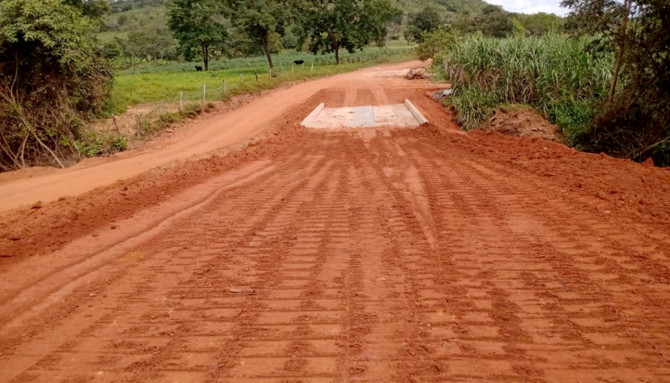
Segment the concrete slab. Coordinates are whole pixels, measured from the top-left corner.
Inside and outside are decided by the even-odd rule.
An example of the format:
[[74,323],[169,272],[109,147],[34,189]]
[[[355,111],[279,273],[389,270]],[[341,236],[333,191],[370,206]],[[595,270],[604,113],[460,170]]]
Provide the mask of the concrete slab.
[[351,128],[375,127],[375,117],[374,108],[371,106],[364,106],[360,107],[353,107],[353,118],[351,124]]
[[384,127],[413,127],[418,126],[427,121],[408,100],[403,104],[399,104],[376,106],[365,106],[334,108],[326,108],[320,105],[301,123],[307,128],[322,129],[355,128]]

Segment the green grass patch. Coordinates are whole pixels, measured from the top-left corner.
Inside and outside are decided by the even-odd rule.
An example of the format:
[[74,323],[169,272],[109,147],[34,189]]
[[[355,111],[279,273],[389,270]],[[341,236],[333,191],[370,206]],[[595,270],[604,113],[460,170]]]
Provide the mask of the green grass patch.
[[[276,55],[275,60],[275,77],[271,77],[264,57],[229,60],[211,63],[209,72],[195,72],[194,63],[172,63],[164,65],[147,66],[119,72],[116,77],[111,99],[107,109],[110,114],[123,113],[129,106],[150,102],[163,101],[169,103],[177,102],[182,91],[184,101],[202,100],[203,83],[206,87],[207,101],[219,100],[240,94],[254,92],[275,87],[284,82],[301,80],[335,74],[354,70],[358,68],[379,63],[406,60],[414,57],[413,47],[404,47],[385,49],[370,48],[355,54],[346,54],[341,56],[342,65],[334,65],[328,56],[320,56],[292,54]],[[303,59],[305,63],[304,67],[291,65],[295,59]],[[223,80],[226,80],[226,94],[223,93]],[[314,62],[314,71],[310,69]]]

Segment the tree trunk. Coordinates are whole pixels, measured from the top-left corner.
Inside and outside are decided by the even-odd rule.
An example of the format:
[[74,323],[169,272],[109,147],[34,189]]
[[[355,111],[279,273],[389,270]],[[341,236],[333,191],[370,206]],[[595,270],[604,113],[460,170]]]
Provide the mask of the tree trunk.
[[204,70],[207,71],[208,71],[209,58],[209,49],[208,45],[204,44],[202,47],[203,52]]
[[608,99],[608,102],[612,102],[615,94],[623,58],[625,52],[626,44],[627,25],[630,13],[631,6],[632,0],[626,0],[624,4],[624,12],[625,12],[620,30],[619,37],[620,39],[615,67],[610,91]]
[[338,65],[340,64],[339,51],[339,45],[336,45],[335,48],[335,52],[336,64]]
[[263,38],[263,50],[266,55],[269,65],[270,69],[274,69],[274,67],[270,51],[269,50],[269,38],[266,34]]

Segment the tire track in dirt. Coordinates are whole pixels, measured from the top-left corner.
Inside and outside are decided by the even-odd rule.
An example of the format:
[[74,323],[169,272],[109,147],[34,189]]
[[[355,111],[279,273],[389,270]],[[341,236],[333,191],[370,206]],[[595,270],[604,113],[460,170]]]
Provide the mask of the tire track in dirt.
[[[244,214],[253,211],[253,209],[258,207],[262,207],[262,202],[261,205],[256,204],[248,205],[250,209],[244,209],[240,210],[239,207],[235,207],[234,211],[237,213],[239,210],[240,218],[244,217]],[[285,173],[270,178],[273,179],[282,181],[289,174]],[[279,198],[268,198],[267,201],[271,201],[276,204],[280,205],[284,202]],[[274,189],[277,190],[282,186],[275,183],[271,183],[270,185],[263,185],[266,186],[270,186],[270,190]],[[127,253],[132,257],[137,257],[143,252],[139,251]],[[178,234],[172,233],[167,233],[165,234],[168,238],[172,235],[176,235],[178,237],[184,233]],[[246,198],[246,192],[238,196],[242,198]],[[268,196],[269,191],[265,191],[266,195]],[[179,274],[179,272],[171,272],[174,274]],[[58,336],[54,336],[55,340],[59,338]],[[156,261],[160,262],[164,260],[160,259]],[[230,205],[231,208],[236,205]],[[302,166],[308,165],[303,163]],[[253,217],[253,213],[249,216]],[[57,314],[53,314],[49,316],[55,315],[59,315]],[[85,316],[91,313],[86,313]],[[290,164],[292,161],[287,162]],[[123,272],[119,274],[125,274]],[[65,309],[69,309],[66,306]],[[299,155],[295,158],[300,157]],[[145,290],[141,290],[144,292]],[[58,333],[58,331],[55,332]]]
[[[542,227],[541,220],[552,220],[549,216],[558,217],[574,221],[572,225],[576,224],[579,228],[578,232],[589,233],[589,228],[585,225],[582,226],[582,222],[592,222],[591,227],[607,226],[604,222],[596,223],[586,217],[582,220],[578,219],[579,214],[566,212],[567,206],[556,207],[553,201],[544,200],[540,197],[541,202],[536,204],[537,210],[528,210],[531,211],[538,211],[544,214],[540,218],[533,220],[527,214],[522,217],[526,225],[531,225],[522,228],[514,227],[519,221],[518,212],[513,211],[498,211],[494,214],[514,221],[506,223],[500,222],[501,226],[505,225],[512,228],[512,232],[505,235],[508,238],[515,238],[515,234],[536,231],[543,233],[558,233],[552,236],[547,237],[546,234],[542,237],[532,238],[517,237],[515,242],[516,244],[533,240],[539,249],[547,249],[553,246],[559,256],[563,258],[567,258],[576,253],[585,256],[589,254],[584,254],[579,250],[570,254],[561,254],[560,250],[572,246],[564,241],[571,236],[574,238],[574,233],[561,233],[561,227],[565,227],[565,223],[555,222],[553,227],[537,230]],[[494,173],[487,172],[479,177],[476,169],[468,168],[467,161],[461,161],[458,165],[465,165],[467,169],[458,173],[458,178],[463,180],[476,190],[480,190],[480,194],[490,194],[498,200],[493,206],[505,206],[511,204],[519,206],[528,205],[528,197],[539,195],[529,190],[522,190],[524,191],[513,190],[517,183],[507,179],[502,179]],[[573,294],[583,294],[584,290],[577,289],[576,291],[572,286],[580,284],[590,290],[596,289],[597,298],[590,300],[569,302],[576,305],[583,302],[584,305],[592,304],[598,302],[607,304],[602,313],[598,312],[592,313],[597,315],[609,311],[616,313],[621,307],[612,307],[610,300],[620,301],[622,297],[614,296],[614,292],[606,292],[607,290],[602,284],[592,280],[591,276],[595,270],[597,276],[599,267],[587,269],[582,269],[570,267],[570,262],[561,261],[558,272],[571,279],[564,287],[572,290]],[[607,332],[614,328],[625,327],[619,335],[625,337],[628,330],[620,320],[618,321],[610,316],[604,316],[610,318],[605,321],[613,322],[609,328],[599,328],[593,325],[599,322],[591,315],[588,316],[580,315],[575,316],[573,312],[570,317],[575,321],[573,322],[566,318],[557,321],[556,325],[564,328],[564,337],[571,337],[586,343],[589,347],[585,348],[593,348],[594,344],[581,333],[584,332],[597,336],[600,331]],[[598,233],[592,232],[593,237],[588,237],[583,241],[577,241],[574,246],[578,249],[588,247],[588,244],[598,243],[595,236]],[[528,283],[538,283],[532,276],[533,267],[527,267],[525,272],[521,273]],[[523,368],[516,368],[522,372],[528,372],[541,375],[545,372],[521,366]],[[609,364],[614,365],[616,363],[606,360],[599,360],[600,365],[596,364],[593,368]],[[516,195],[523,195],[525,200],[510,200],[510,196]],[[575,332],[576,329],[582,329],[586,326],[581,326],[577,323],[587,323],[585,331],[579,332]],[[454,162],[448,165],[451,169],[460,167]],[[555,376],[566,376],[566,371],[561,371]],[[521,295],[528,295],[526,294],[515,294],[518,296],[517,301],[521,300]],[[628,363],[626,367],[630,368],[636,365]],[[432,156],[424,156],[420,158],[437,158]],[[432,167],[441,167],[433,163]],[[533,312],[532,307],[529,307],[528,311]],[[581,376],[588,376],[583,371]],[[496,197],[503,194],[504,198]],[[500,243],[502,239],[493,242]],[[610,263],[610,273],[613,266]],[[441,165],[444,169],[447,165]],[[540,292],[539,297],[544,296]],[[630,356],[635,355],[631,351]],[[623,271],[620,267],[618,271]],[[530,253],[531,249],[526,250]],[[530,184],[524,184],[525,187]],[[560,221],[558,218],[554,221]],[[565,305],[565,299],[562,303]],[[549,210],[546,206],[550,206]],[[554,213],[547,213],[551,211]]]
[[[54,283],[48,294],[38,294],[27,279],[25,307],[14,317],[8,303],[20,290],[3,290],[8,298],[0,309],[0,381],[17,382],[122,382],[580,382],[670,382],[670,266],[667,227],[613,209],[608,215],[589,196],[562,189],[558,182],[497,162],[496,153],[478,149],[480,144],[456,134],[436,135],[432,126],[415,129],[373,129],[326,132],[305,131],[276,151],[262,152],[219,175],[232,181],[201,187],[208,197],[183,214],[162,223],[156,231],[124,246],[110,247],[108,261],[82,270],[74,281],[51,273]],[[328,102],[364,103],[398,99],[402,91],[372,88],[359,91],[348,87],[323,95]],[[82,252],[76,260],[97,254]]]

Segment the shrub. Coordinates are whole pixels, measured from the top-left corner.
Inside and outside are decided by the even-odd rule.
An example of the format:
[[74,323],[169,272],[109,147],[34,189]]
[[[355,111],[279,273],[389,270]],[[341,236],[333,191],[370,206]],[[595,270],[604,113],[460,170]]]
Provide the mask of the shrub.
[[87,157],[105,156],[124,151],[127,149],[127,143],[126,138],[119,134],[115,133],[100,133],[93,131],[87,131],[81,138],[81,139],[72,144],[78,152],[80,156]]
[[573,140],[587,131],[595,110],[603,95],[607,94],[611,81],[612,55],[606,52],[595,55],[587,53],[587,47],[593,39],[587,38],[576,40],[554,34],[541,37],[513,37],[502,39],[472,36],[454,45],[445,58],[447,75],[454,85],[454,105],[459,114],[459,119],[465,122],[467,130],[473,128],[488,117],[496,104],[526,104],[532,106],[558,125],[569,140]]
[[37,164],[49,164],[63,166],[68,156],[75,154],[74,145],[68,145],[80,139],[82,120],[94,114],[99,113],[111,87],[111,74],[91,38],[93,21],[82,14],[82,9],[67,5],[60,0],[0,0],[0,128],[0,170],[14,169]]
[[444,51],[445,51],[454,45],[457,40],[457,35],[453,32],[452,32],[442,28],[434,31],[424,33],[423,36],[422,41],[416,49],[419,59],[424,60],[431,58],[435,59],[434,63],[438,65],[443,63],[443,58],[437,54]]

